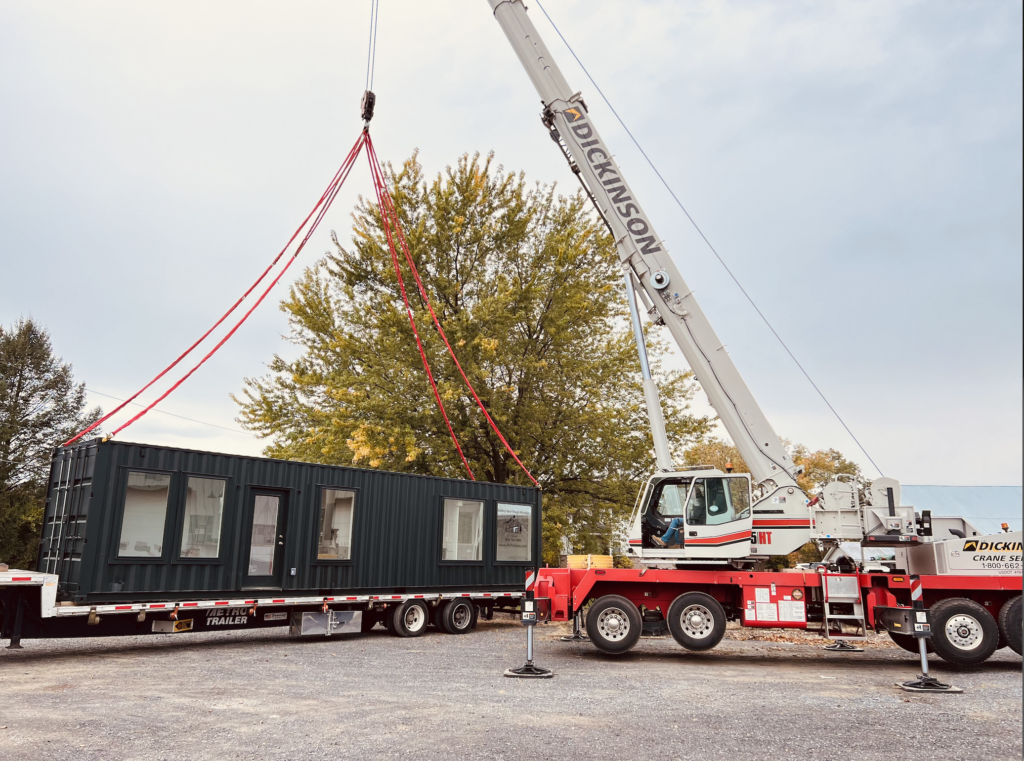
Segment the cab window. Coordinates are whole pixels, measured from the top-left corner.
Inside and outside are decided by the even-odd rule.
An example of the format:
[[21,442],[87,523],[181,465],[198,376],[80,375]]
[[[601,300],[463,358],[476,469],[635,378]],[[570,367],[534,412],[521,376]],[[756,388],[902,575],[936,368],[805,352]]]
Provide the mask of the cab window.
[[696,480],[687,503],[686,518],[688,525],[718,525],[746,518],[750,516],[749,497],[746,478],[705,478]]
[[659,515],[669,518],[683,516],[686,502],[686,495],[689,488],[689,482],[675,483],[665,484],[662,488],[658,503],[657,510]]

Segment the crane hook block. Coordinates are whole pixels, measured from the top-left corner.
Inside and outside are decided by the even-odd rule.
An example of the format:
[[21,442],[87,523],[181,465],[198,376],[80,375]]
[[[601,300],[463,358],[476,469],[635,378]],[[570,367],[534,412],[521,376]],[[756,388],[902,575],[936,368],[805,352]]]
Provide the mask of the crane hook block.
[[363,94],[361,102],[362,117],[365,123],[369,123],[373,116],[375,103],[375,94],[370,90],[366,90]]

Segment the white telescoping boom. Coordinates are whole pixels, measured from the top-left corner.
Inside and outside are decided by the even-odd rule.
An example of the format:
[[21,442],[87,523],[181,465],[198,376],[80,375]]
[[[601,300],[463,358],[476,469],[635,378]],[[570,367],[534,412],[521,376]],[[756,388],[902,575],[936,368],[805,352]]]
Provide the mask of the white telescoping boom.
[[581,96],[569,86],[527,14],[522,0],[488,0],[498,21],[540,95],[547,119],[553,124],[580,171],[583,180],[613,231],[623,270],[644,379],[645,396],[653,433],[658,469],[670,471],[675,469],[671,460],[657,388],[650,375],[634,290],[652,307],[651,317],[665,324],[746,463],[755,482],[774,481],[778,487],[796,486],[796,466],[752,395],[725,348],[676,267],[666,247],[599,134]]

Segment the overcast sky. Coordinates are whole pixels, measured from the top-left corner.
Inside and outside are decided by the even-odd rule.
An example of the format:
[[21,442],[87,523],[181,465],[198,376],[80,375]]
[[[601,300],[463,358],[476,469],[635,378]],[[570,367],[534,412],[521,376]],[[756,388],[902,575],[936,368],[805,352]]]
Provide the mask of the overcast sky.
[[[1021,484],[1022,2],[755,2],[546,0],[548,12],[694,217],[887,476],[918,484]],[[0,2],[0,323],[30,315],[48,327],[58,350],[105,408],[136,390],[212,324],[277,252],[319,195],[361,128],[357,106],[365,84],[369,2]],[[483,0],[381,0],[375,85],[379,103],[372,130],[380,157],[398,162],[417,148],[429,176],[467,152],[494,152],[499,163],[572,193],[574,180],[538,120],[539,99]],[[748,305],[625,135],[532,1],[530,13],[573,87],[582,90],[594,119],[779,435],[815,447],[836,447],[876,473]],[[279,303],[284,283],[224,348],[160,408],[235,432],[153,413],[122,434],[123,439],[256,455],[264,444],[239,431],[229,394],[241,390],[243,377],[261,375],[274,351],[293,357]],[[328,248],[331,228],[347,239],[355,195],[371,191],[368,172],[360,163],[301,261],[309,264]]]

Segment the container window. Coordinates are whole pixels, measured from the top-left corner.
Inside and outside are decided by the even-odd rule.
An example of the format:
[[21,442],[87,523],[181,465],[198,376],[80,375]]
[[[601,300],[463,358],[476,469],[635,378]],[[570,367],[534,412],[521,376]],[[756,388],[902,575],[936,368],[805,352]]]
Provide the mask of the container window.
[[353,491],[330,489],[324,488],[322,492],[320,515],[320,527],[318,551],[318,560],[351,560],[351,537],[355,495]]
[[450,499],[445,499],[444,505],[442,561],[482,561],[483,502]]
[[189,477],[182,534],[181,558],[217,558],[219,554],[219,545],[226,487],[226,481],[219,479]]
[[532,509],[530,505],[503,503],[498,502],[497,506],[496,537],[496,562],[512,562],[521,561],[527,563],[532,562],[531,523]]
[[164,529],[171,478],[169,474],[161,474],[130,471],[128,477],[118,557],[162,557]]

